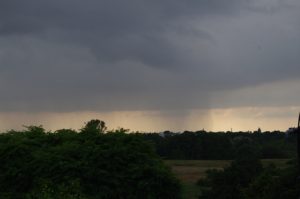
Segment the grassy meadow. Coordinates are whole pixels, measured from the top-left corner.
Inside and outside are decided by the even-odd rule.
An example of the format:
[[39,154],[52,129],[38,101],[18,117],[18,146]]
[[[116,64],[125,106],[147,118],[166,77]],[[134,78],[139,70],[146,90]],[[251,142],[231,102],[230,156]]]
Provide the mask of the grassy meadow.
[[[183,185],[183,194],[184,199],[195,199],[200,194],[199,189],[196,183],[200,178],[204,178],[206,174],[206,170],[211,169],[221,169],[229,165],[231,161],[229,160],[165,160],[165,163],[172,168],[172,170]],[[264,166],[266,166],[272,163],[276,165],[277,167],[284,168],[288,159],[263,159],[262,162]]]

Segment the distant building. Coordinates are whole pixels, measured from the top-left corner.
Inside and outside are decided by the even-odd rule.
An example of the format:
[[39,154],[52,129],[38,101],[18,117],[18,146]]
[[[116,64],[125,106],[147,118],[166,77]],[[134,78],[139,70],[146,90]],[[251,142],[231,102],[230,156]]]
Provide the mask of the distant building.
[[286,137],[288,137],[296,132],[297,128],[293,127],[290,127],[286,132]]
[[292,127],[291,127],[285,132],[289,134],[295,132],[297,129],[298,128]]

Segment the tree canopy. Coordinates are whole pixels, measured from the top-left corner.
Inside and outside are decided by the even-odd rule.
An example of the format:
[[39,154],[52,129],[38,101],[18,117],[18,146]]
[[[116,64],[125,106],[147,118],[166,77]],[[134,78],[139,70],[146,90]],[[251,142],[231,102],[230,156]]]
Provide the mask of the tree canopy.
[[172,174],[169,168],[164,165],[162,161],[155,153],[150,144],[134,134],[125,134],[124,131],[111,131],[108,133],[102,133],[106,130],[105,123],[98,120],[92,120],[85,125],[79,132],[69,129],[62,129],[55,132],[46,132],[40,125],[39,127],[31,126],[22,131],[12,131],[0,135],[0,198],[23,199],[23,198],[38,199],[65,199],[72,198],[85,199],[150,198],[180,198],[180,184]]

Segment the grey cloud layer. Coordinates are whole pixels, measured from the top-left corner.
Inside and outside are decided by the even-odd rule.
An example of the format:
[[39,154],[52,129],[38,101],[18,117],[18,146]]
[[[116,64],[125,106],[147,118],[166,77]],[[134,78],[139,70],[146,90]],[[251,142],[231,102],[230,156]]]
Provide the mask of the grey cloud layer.
[[100,110],[183,109],[201,107],[214,107],[210,99],[211,93],[229,91],[276,81],[299,78],[300,26],[299,22],[300,12],[299,3],[293,0],[285,1],[231,0],[227,1],[213,0],[196,1],[164,0],[131,0],[127,1],[89,0],[85,1],[77,0],[29,0],[25,1],[11,0],[0,1],[0,110],[5,111],[50,111]]

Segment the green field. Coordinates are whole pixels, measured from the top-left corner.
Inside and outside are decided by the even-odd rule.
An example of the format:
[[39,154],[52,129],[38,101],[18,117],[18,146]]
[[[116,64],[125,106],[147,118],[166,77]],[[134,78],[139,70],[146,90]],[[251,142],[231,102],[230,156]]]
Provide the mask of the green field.
[[[165,160],[165,163],[170,166],[177,177],[182,183],[183,185],[183,191],[184,199],[192,199],[197,198],[197,195],[199,195],[199,189],[196,184],[196,183],[200,178],[204,178],[206,174],[205,173],[206,170],[211,169],[221,169],[229,165],[231,161],[229,160]],[[276,166],[282,168],[286,166],[287,159],[266,159],[262,160],[262,162],[265,167],[271,163],[275,164]]]

